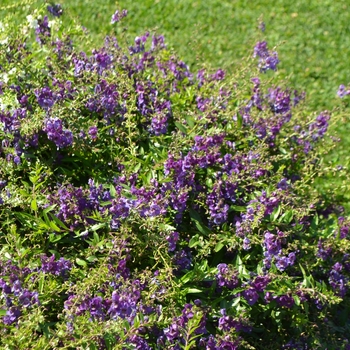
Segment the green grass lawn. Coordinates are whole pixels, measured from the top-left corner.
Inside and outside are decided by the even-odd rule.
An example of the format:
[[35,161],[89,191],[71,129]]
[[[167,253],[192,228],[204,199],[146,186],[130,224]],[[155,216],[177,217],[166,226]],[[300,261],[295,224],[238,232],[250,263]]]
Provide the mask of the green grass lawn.
[[[167,43],[191,66],[195,67],[204,63],[216,67],[234,69],[236,62],[247,55],[258,37],[266,39],[271,46],[277,45],[281,61],[278,74],[282,76],[290,76],[293,85],[308,92],[309,102],[318,109],[331,109],[337,102],[336,91],[340,83],[347,83],[348,75],[348,61],[350,54],[350,5],[348,1],[305,0],[289,1],[284,0],[276,1],[239,1],[216,0],[196,1],[184,0],[104,1],[63,0],[62,4],[66,6],[72,16],[78,16],[86,27],[96,35],[96,41],[100,40],[105,33],[111,31],[110,18],[116,8],[127,8],[130,14],[118,25],[128,29],[128,39],[132,38],[148,29],[165,35]],[[260,34],[257,28],[259,17],[266,23],[266,32]]]
[[[103,0],[86,1],[81,0],[60,0],[69,18],[77,18],[93,34],[93,42],[80,44],[88,50],[88,46],[94,47],[100,44],[106,34],[118,33],[119,40],[127,40],[131,44],[135,36],[142,34],[147,30],[164,35],[168,46],[174,49],[194,71],[203,65],[230,70],[234,70],[239,61],[250,54],[254,45],[257,40],[267,40],[270,48],[277,46],[280,62],[277,74],[280,79],[290,78],[290,86],[307,92],[307,104],[311,111],[333,110],[341,105],[341,100],[335,95],[339,85],[350,82],[349,66],[350,48],[350,3],[346,0],[295,0],[258,0],[254,1],[232,0],[126,0],[119,1]],[[333,160],[334,164],[349,165],[350,140],[348,136],[350,129],[350,118],[345,116],[343,124],[334,127],[342,139],[338,152],[330,155],[328,161]],[[128,16],[121,22],[112,27],[110,20],[115,9],[128,9]],[[6,12],[23,13],[28,12],[28,6],[16,6]],[[259,20],[263,20],[266,25],[264,34],[257,29]],[[19,2],[12,0],[2,0],[2,6],[13,5]],[[333,179],[329,180],[324,187],[331,187]],[[350,192],[350,188],[341,190],[343,193]]]

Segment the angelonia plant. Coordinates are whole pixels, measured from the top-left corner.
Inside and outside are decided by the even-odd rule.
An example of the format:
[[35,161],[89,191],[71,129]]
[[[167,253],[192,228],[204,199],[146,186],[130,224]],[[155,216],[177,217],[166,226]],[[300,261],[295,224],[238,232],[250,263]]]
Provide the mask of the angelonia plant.
[[273,76],[279,62],[278,55],[261,39],[251,51],[251,56],[231,73],[203,68],[194,73],[166,44],[162,35],[146,32],[128,44],[118,28],[128,11],[120,9],[111,15],[111,26],[117,36],[107,36],[102,46],[82,52],[75,45],[90,35],[78,25],[62,25],[66,10],[58,4],[36,9],[21,25],[5,18],[0,29],[0,349],[201,349],[211,350],[256,349],[350,349],[350,320],[349,289],[350,267],[350,221],[338,203],[316,191],[312,181],[324,173],[323,156],[334,143],[327,130],[332,117],[329,111],[308,112],[304,96]]

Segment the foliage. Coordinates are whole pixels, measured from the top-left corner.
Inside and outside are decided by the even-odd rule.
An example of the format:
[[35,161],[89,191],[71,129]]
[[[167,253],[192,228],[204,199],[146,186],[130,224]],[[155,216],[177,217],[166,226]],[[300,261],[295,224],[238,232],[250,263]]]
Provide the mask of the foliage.
[[[80,51],[74,43],[86,40],[88,33],[75,23],[63,24],[64,9],[57,5],[35,9],[20,26],[10,19],[2,25],[0,58],[1,72],[1,121],[0,178],[1,251],[0,258],[1,317],[0,344],[5,349],[264,349],[347,348],[349,330],[350,222],[337,201],[318,192],[313,185],[315,178],[330,174],[322,158],[336,143],[327,133],[330,120],[338,121],[344,114],[331,115],[328,111],[310,114],[303,101],[304,94],[292,89],[272,73],[280,62],[277,53],[262,40],[257,43],[249,58],[228,75],[221,69],[214,71],[202,69],[195,73],[166,46],[163,36],[146,32],[126,48],[113,36],[106,37],[103,45],[87,53]],[[121,10],[111,14],[111,26],[119,27],[127,13]]]

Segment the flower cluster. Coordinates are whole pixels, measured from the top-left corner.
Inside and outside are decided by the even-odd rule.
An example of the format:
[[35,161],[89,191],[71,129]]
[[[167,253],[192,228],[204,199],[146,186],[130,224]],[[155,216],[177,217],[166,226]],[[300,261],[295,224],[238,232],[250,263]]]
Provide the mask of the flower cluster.
[[113,15],[111,21],[112,24],[119,22],[121,19],[127,16],[127,10],[123,9],[122,11],[117,10]]
[[63,10],[61,5],[59,4],[51,4],[53,5],[48,5],[47,8],[48,12],[52,14],[55,17],[59,17],[63,14]]
[[268,270],[271,266],[271,262],[274,260],[277,268],[281,271],[283,271],[289,266],[293,266],[295,262],[296,256],[294,252],[289,253],[288,256],[283,255],[282,250],[282,244],[285,239],[284,233],[280,231],[275,235],[267,231],[264,235],[265,240],[264,241],[264,257],[265,255],[264,264]]
[[37,26],[35,31],[36,37],[37,42],[41,45],[44,45],[51,37],[51,31],[49,25],[48,17],[46,16],[45,15],[43,19],[38,19],[37,22]]
[[24,287],[25,280],[32,273],[31,269],[27,268],[22,269],[8,261],[6,262],[0,262],[1,266],[0,279],[1,298],[5,305],[0,305],[6,309],[5,316],[0,320],[6,325],[16,324],[20,316],[27,310],[36,304],[39,304],[38,292],[29,290]]
[[58,148],[62,148],[69,147],[73,142],[73,133],[69,130],[63,128],[63,123],[61,119],[57,118],[49,118],[48,120],[47,118],[45,125],[43,129],[46,133],[49,140],[54,142],[57,147]]
[[224,263],[222,263],[217,266],[218,270],[218,272],[216,275],[217,286],[220,287],[225,287],[232,290],[239,286],[239,282],[237,274],[232,271],[230,271],[229,267]]
[[347,285],[349,281],[350,280],[341,273],[343,269],[343,267],[341,263],[338,262],[332,266],[332,270],[329,273],[329,282],[332,287],[339,296],[344,297],[348,289]]
[[345,87],[345,85],[341,84],[339,87],[338,92],[337,90],[337,95],[341,98],[345,97],[345,96],[350,94],[350,90]]
[[50,258],[46,256],[41,256],[41,261],[42,265],[40,270],[43,272],[52,274],[58,276],[64,277],[68,274],[72,267],[72,263],[68,260],[62,257],[56,261],[55,260],[55,255],[52,255]]
[[270,52],[267,47],[267,42],[263,41],[264,42],[258,42],[255,47],[254,50],[254,57],[259,57],[259,67],[262,72],[265,72],[270,69],[275,71],[279,62],[277,52]]

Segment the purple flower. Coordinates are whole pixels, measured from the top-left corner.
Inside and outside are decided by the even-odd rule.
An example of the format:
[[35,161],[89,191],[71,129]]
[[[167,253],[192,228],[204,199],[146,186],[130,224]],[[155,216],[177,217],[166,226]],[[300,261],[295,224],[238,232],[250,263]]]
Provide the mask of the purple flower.
[[326,111],[317,116],[316,121],[310,124],[309,127],[309,132],[313,140],[315,141],[323,137],[327,131],[328,127],[328,121],[330,117],[329,113]]
[[42,108],[47,110],[51,108],[54,104],[55,103],[55,99],[53,93],[49,87],[45,87],[43,88],[35,91],[35,94],[37,98],[38,103]]
[[276,300],[279,305],[288,308],[292,308],[295,303],[294,298],[292,296],[286,295],[281,295],[283,296],[276,297]]
[[90,312],[92,319],[104,320],[103,319],[105,318],[105,308],[104,306],[102,297],[98,296],[99,297],[95,297],[90,300],[89,305]]
[[251,245],[250,244],[251,242],[246,236],[243,240],[243,248],[244,250],[248,250],[251,249]]
[[41,257],[41,264],[42,262],[41,271],[43,272],[53,274],[53,275],[65,277],[70,270],[71,270],[72,266],[71,262],[62,257],[59,260],[55,261],[55,255],[52,255],[50,258],[44,255],[42,256]]
[[15,156],[13,160],[16,165],[19,165],[21,162],[21,158],[19,156]]
[[224,79],[225,77],[225,71],[221,70],[223,69],[218,69],[216,73],[212,75],[211,75],[210,79],[213,80],[220,81]]
[[169,246],[168,250],[170,251],[174,251],[176,248],[176,244],[179,239],[179,233],[175,231],[171,233],[166,237],[166,238],[168,242]]
[[6,325],[10,325],[17,322],[22,313],[18,307],[11,307],[6,311],[6,315],[4,316],[2,320]]
[[220,312],[222,316],[219,320],[218,324],[218,328],[223,331],[230,331],[233,327],[237,333],[241,331],[245,332],[249,332],[251,331],[251,327],[247,324],[246,320],[239,318],[240,319],[235,319],[231,316],[227,315],[226,310],[227,309],[221,309]]
[[128,11],[124,9],[121,12],[118,10],[112,15],[111,22],[113,24],[118,22],[123,18],[127,16]]
[[270,88],[267,96],[271,107],[272,111],[277,114],[284,114],[290,111],[291,107],[291,94],[289,90],[283,90],[279,87],[275,89]]
[[277,188],[283,190],[287,190],[289,187],[289,185],[286,178],[284,178],[277,184]]
[[264,22],[262,21],[260,21],[258,26],[259,27],[257,28],[263,32],[265,31],[266,27]]
[[281,241],[279,237],[270,233],[269,231],[266,231],[264,236],[265,238],[264,243],[264,247],[267,254],[264,254],[270,256],[271,256],[279,254],[281,250]]
[[267,48],[267,42],[263,41],[262,42],[258,42],[254,48],[254,57],[258,57],[263,58],[268,56],[269,54],[269,52]]
[[93,64],[92,65],[91,69],[96,69],[98,73],[100,75],[113,64],[113,56],[105,52],[104,49],[100,49],[102,50],[93,50],[93,55],[90,59]]
[[261,72],[265,72],[270,69],[272,70],[276,70],[277,65],[279,62],[277,52],[270,52],[267,47],[267,43],[264,41],[262,42],[258,42],[254,48],[254,57],[259,57],[259,67]]
[[154,50],[158,47],[162,49],[165,48],[164,40],[164,36],[162,35],[159,36],[153,35],[152,38],[151,50],[153,51]]
[[350,94],[350,89],[346,89],[346,88],[343,84],[341,86],[340,84],[337,94],[340,98],[346,97],[345,96]]
[[69,146],[72,145],[73,141],[73,135],[71,131],[63,129],[63,125],[62,121],[58,118],[50,118],[45,121],[47,122],[46,123],[44,129],[43,129],[47,134],[48,139],[54,142],[58,148],[64,148]]
[[225,203],[224,184],[220,181],[213,186],[212,192],[207,195],[207,203],[209,210],[210,215],[210,219],[214,225],[220,225],[227,221],[229,209],[229,205]]
[[53,5],[48,5],[47,8],[48,12],[52,14],[55,17],[59,17],[63,14],[63,10],[61,5],[59,4],[51,4]]
[[347,283],[348,285],[349,280],[348,278],[344,276],[341,272],[343,269],[343,265],[338,262],[333,265],[332,269],[329,274],[329,282],[331,286],[336,293],[338,295],[343,298],[347,292],[348,290]]
[[176,339],[181,335],[180,328],[176,323],[169,325],[164,331],[164,333],[166,337],[169,342],[173,342]]
[[91,128],[90,126],[88,133],[91,139],[94,141],[97,139],[98,130],[96,126],[92,126]]
[[253,282],[251,283],[251,287],[252,287],[258,292],[263,292],[266,287],[270,281],[271,280],[270,277],[265,275],[266,276],[257,276]]
[[36,35],[36,41],[41,45],[45,44],[47,40],[47,39],[51,37],[51,34],[48,21],[48,17],[46,16],[45,15],[43,19],[38,19],[38,26],[37,26],[35,31]]
[[216,275],[216,279],[218,287],[225,287],[231,290],[235,289],[239,284],[239,279],[238,281],[237,273],[234,272],[229,269],[228,265],[222,263],[217,266],[218,270],[218,272]]
[[276,263],[276,267],[281,271],[284,271],[290,264],[288,257],[282,256],[276,256],[275,261],[276,259],[275,265]]
[[191,266],[192,262],[192,258],[190,252],[186,252],[187,251],[183,250],[177,252],[173,258],[174,264],[178,266],[179,271],[189,269]]
[[259,297],[258,293],[257,292],[254,288],[250,288],[242,292],[243,297],[247,300],[248,304],[252,306],[253,305],[256,303]]

